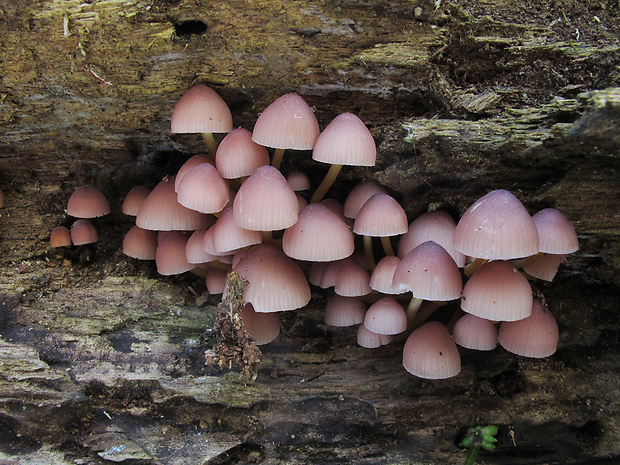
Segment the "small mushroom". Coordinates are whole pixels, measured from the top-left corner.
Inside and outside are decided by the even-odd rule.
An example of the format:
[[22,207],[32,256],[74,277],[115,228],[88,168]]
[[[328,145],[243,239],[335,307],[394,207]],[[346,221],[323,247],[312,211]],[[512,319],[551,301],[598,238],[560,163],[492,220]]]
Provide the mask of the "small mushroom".
[[500,327],[498,339],[501,346],[508,351],[518,355],[535,358],[542,358],[547,357],[555,353],[558,344],[559,334],[558,328],[555,319],[551,313],[539,300],[535,299],[533,302],[530,316],[518,321],[508,322],[503,322]]
[[68,201],[66,211],[68,215],[77,218],[87,218],[87,219],[99,217],[106,215],[110,212],[110,207],[108,201],[101,191],[94,187],[89,185],[84,185],[75,189]]
[[312,150],[320,131],[317,120],[312,109],[301,96],[295,93],[288,93],[278,98],[267,107],[258,117],[252,132],[252,138],[254,142],[267,147],[275,148],[274,154],[271,165],[279,170],[284,153],[286,149],[301,150]]
[[64,226],[57,226],[52,229],[50,236],[50,246],[54,248],[63,247],[67,247],[72,245],[71,234],[68,228]]
[[310,203],[320,202],[323,197],[335,180],[343,165],[360,166],[374,166],[376,159],[376,146],[373,136],[359,117],[350,113],[342,113],[334,118],[319,136],[314,145],[312,158],[317,161],[331,164],[330,168],[323,181],[319,186],[312,197]]
[[445,326],[438,321],[431,321],[414,330],[407,340],[403,350],[403,365],[408,372],[420,378],[429,379],[443,379],[455,376],[461,371],[461,359],[456,345]]
[[171,120],[171,133],[201,133],[210,155],[215,156],[217,148],[213,133],[229,133],[232,129],[232,116],[230,110],[224,100],[218,95],[216,91],[202,84],[197,84],[188,90],[179,100],[175,106]]
[[97,241],[98,237],[97,232],[94,226],[88,219],[84,219],[80,218],[73,223],[70,229],[71,240],[74,245],[83,245],[93,243]]

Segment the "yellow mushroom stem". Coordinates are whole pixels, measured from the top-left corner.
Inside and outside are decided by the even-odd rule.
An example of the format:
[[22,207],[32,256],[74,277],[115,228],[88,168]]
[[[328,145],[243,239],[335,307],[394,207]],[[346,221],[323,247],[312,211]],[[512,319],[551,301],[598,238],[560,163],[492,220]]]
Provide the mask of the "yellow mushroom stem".
[[281,163],[284,155],[285,149],[280,148],[276,148],[274,152],[274,153],[271,165],[275,168],[279,170],[280,170]]
[[539,253],[526,257],[519,259],[515,259],[509,261],[515,268],[524,268],[533,264],[545,255],[544,253],[540,252]]
[[262,231],[262,243],[265,244],[270,244],[274,242],[272,231]]
[[446,326],[447,326],[448,331],[452,334],[454,326],[459,319],[463,316],[465,312],[459,307],[457,307],[454,311],[452,316]]
[[466,277],[470,277],[480,268],[487,263],[488,263],[489,260],[480,258],[475,258],[471,263],[467,264],[464,268],[464,273]]
[[432,315],[437,308],[443,303],[439,302],[435,302],[425,301],[414,296],[413,295],[406,309],[407,321],[407,329],[394,337],[394,342],[400,341],[406,339],[412,332],[415,329],[423,322]]
[[207,148],[209,155],[214,156],[215,156],[217,149],[217,144],[212,133],[202,133],[203,139],[204,142]]
[[447,304],[447,302],[435,301],[424,301],[416,315],[413,321],[413,330],[420,326],[430,318],[437,309]]
[[374,258],[372,242],[372,236],[368,236],[364,235],[363,240],[365,256],[367,264],[371,272],[373,271],[376,265]]
[[343,165],[339,164],[333,164],[312,197],[310,203],[316,203],[321,201],[335,180],[339,173]]
[[381,241],[384,251],[387,256],[394,256],[395,254],[391,244],[390,238],[387,236],[383,237],[381,237]]
[[408,330],[413,329],[415,320],[422,303],[423,299],[418,298],[413,295],[406,309],[407,319],[407,326]]
[[206,278],[207,272],[209,270],[197,266],[190,270],[191,273],[202,278]]
[[262,233],[262,243],[265,244],[272,244],[277,246],[280,247],[282,246],[282,239],[278,237],[274,237],[273,231],[261,231]]
[[209,265],[215,268],[227,271],[231,269],[231,265],[229,264],[224,263],[218,260],[213,261],[209,262]]

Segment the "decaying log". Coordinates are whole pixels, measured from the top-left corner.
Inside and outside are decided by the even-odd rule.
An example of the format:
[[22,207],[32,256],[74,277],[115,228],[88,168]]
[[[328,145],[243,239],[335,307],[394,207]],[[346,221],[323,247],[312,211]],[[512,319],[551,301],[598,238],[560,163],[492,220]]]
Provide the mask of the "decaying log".
[[[0,128],[0,187],[6,196],[0,219],[0,460],[7,463],[88,464],[366,463],[371,464],[463,463],[466,454],[456,443],[469,425],[499,425],[497,450],[479,455],[481,461],[500,464],[611,463],[620,456],[619,329],[617,297],[620,293],[620,131],[619,18],[617,2],[541,2],[524,5],[511,2],[349,1],[206,1],[196,0],[17,2],[0,0]],[[338,112],[355,112],[368,124],[378,144],[377,166],[345,169],[329,194],[340,199],[362,178],[379,180],[401,202],[410,219],[429,209],[444,208],[457,218],[476,199],[492,189],[505,188],[517,194],[532,213],[543,207],[558,207],[576,225],[581,250],[567,259],[554,283],[534,283],[558,320],[561,340],[556,354],[544,360],[524,359],[499,349],[485,354],[463,351],[463,372],[450,380],[426,381],[410,376],[402,367],[400,343],[369,351],[355,345],[355,329],[337,330],[324,325],[321,312],[328,294],[315,288],[308,308],[284,313],[282,335],[262,349],[256,380],[248,381],[238,371],[205,365],[205,352],[214,349],[218,297],[206,295],[202,278],[192,275],[160,277],[152,263],[139,263],[120,253],[122,236],[134,223],[119,212],[123,196],[136,184],[152,185],[176,170],[190,155],[204,151],[200,135],[170,135],[169,124],[174,103],[195,81],[211,85],[229,102],[236,125],[251,129],[258,113],[283,92],[298,91],[314,108],[322,129]],[[49,232],[57,224],[71,224],[63,209],[73,188],[88,183],[100,187],[112,203],[112,215],[95,220],[101,240],[95,245],[56,251],[49,248]],[[284,160],[283,170],[302,167],[316,184],[327,170],[303,153]]]

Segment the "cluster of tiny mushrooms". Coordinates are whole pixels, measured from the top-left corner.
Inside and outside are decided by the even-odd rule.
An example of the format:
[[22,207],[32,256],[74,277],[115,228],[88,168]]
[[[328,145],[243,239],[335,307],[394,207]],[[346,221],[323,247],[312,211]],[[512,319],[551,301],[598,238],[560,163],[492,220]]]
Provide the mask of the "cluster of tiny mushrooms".
[[[534,297],[529,281],[536,279],[551,281],[567,255],[578,250],[577,234],[571,224],[559,210],[547,207],[531,216],[518,198],[507,190],[491,191],[471,205],[457,222],[445,210],[428,211],[409,223],[401,205],[379,183],[367,179],[352,189],[343,204],[335,199],[323,199],[343,165],[374,166],[377,146],[367,126],[355,114],[343,113],[334,118],[322,132],[311,107],[295,92],[280,96],[258,116],[253,131],[233,127],[231,112],[222,98],[212,89],[199,83],[188,90],[176,104],[171,121],[171,133],[202,133],[208,154],[193,155],[176,174],[164,178],[156,187],[136,186],[126,195],[122,212],[136,217],[136,225],[124,236],[123,253],[136,259],[155,260],[159,274],[172,275],[192,270],[204,277],[209,294],[225,294],[228,272],[235,271],[247,284],[242,297],[246,303],[241,314],[245,329],[258,346],[273,341],[280,333],[279,312],[302,308],[310,302],[312,285],[323,289],[334,288],[325,306],[325,323],[332,326],[358,325],[357,343],[369,349],[405,339],[402,362],[406,370],[417,377],[429,379],[449,378],[461,372],[461,362],[457,345],[472,350],[492,350],[499,344],[508,351],[526,357],[546,357],[556,352],[559,327],[545,303]],[[50,238],[52,246],[76,245],[96,241],[97,232],[89,219],[105,215],[111,210],[105,196],[93,186],[81,186],[69,197],[67,215],[78,218],[70,229],[55,227]],[[308,201],[304,192],[310,188],[309,178],[296,170],[285,178],[279,169],[285,150],[312,151],[313,160],[331,165],[325,178]],[[460,298],[460,306],[447,324],[428,320],[436,309]],[[385,255],[376,263],[372,240],[379,237]],[[217,146],[213,133],[226,133]],[[399,294],[407,299],[406,309],[396,298]],[[391,239],[399,236],[396,254]],[[271,161],[268,148],[275,149]]]

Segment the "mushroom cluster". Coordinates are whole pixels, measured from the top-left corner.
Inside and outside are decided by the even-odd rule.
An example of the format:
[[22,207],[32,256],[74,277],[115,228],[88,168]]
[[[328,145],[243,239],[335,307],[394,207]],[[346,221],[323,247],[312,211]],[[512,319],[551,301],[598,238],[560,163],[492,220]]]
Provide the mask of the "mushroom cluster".
[[69,198],[66,208],[66,214],[71,217],[76,218],[71,225],[70,228],[60,225],[53,228],[50,234],[50,244],[52,248],[60,247],[77,246],[89,244],[97,242],[98,238],[97,230],[91,220],[94,218],[102,217],[110,213],[110,206],[108,201],[104,194],[94,186],[88,185],[82,185],[75,189]]
[[[170,275],[192,270],[204,277],[209,294],[225,293],[228,274],[233,271],[247,283],[243,291],[245,329],[257,344],[267,344],[280,335],[279,312],[304,308],[311,299],[311,284],[331,295],[325,307],[325,322],[333,326],[359,325],[357,340],[362,347],[372,348],[404,340],[403,365],[412,375],[430,379],[447,378],[459,373],[461,365],[457,344],[467,349],[492,350],[499,344],[507,350],[528,357],[544,357],[554,353],[559,335],[552,314],[533,294],[529,279],[551,280],[567,254],[577,251],[577,235],[567,219],[556,209],[545,209],[531,216],[515,196],[506,190],[492,191],[477,201],[456,221],[444,210],[425,213],[410,223],[401,205],[376,181],[362,181],[343,201],[325,197],[342,166],[374,166],[377,149],[372,135],[360,118],[350,113],[339,114],[322,132],[311,108],[298,94],[283,94],[259,115],[253,131],[233,127],[231,113],[216,92],[200,84],[191,88],[178,102],[172,115],[172,132],[202,133],[208,153],[195,155],[175,174],[171,174],[152,189],[137,187],[128,194],[122,210],[136,217],[136,226],[126,234],[122,250],[132,258],[155,260],[159,274]],[[312,194],[307,195],[311,182],[297,170],[285,177],[279,170],[284,151],[311,150],[313,160],[331,165],[324,180]],[[450,322],[428,321],[434,311],[452,301],[461,302]],[[382,256],[376,261],[373,239],[382,241]],[[212,133],[226,133],[218,146]],[[269,148],[274,150],[270,163]]]

